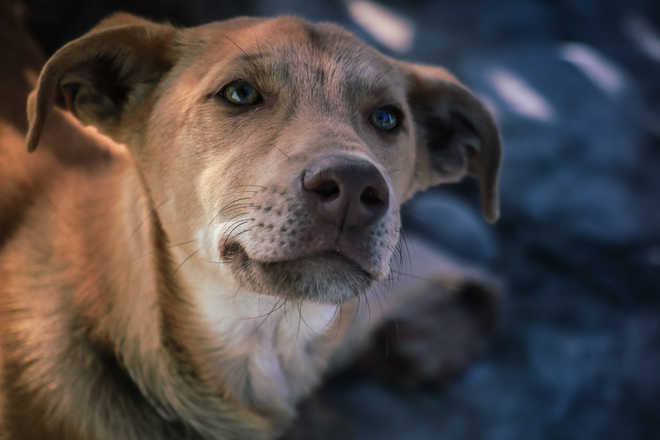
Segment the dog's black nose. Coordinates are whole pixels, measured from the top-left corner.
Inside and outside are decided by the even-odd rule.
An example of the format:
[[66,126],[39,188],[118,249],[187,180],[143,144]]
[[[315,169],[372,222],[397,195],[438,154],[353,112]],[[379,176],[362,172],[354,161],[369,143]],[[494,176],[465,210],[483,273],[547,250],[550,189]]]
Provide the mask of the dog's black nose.
[[311,215],[342,228],[362,228],[374,223],[383,217],[388,208],[389,200],[389,191],[386,181],[378,169],[371,163],[365,160],[344,156],[334,155],[320,158],[309,165],[302,174],[302,193]]

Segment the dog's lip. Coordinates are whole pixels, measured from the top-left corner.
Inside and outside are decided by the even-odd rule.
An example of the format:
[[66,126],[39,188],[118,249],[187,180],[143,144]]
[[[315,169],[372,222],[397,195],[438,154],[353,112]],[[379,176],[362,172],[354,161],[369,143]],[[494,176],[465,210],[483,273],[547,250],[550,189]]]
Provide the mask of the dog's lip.
[[296,256],[291,258],[271,259],[262,259],[251,257],[239,242],[235,241],[224,245],[221,251],[221,255],[223,259],[230,259],[235,256],[240,254],[252,262],[265,266],[274,265],[281,263],[289,263],[317,258],[323,258],[336,260],[340,260],[354,267],[362,272],[371,279],[376,279],[377,275],[373,273],[359,262],[347,255],[340,249],[334,249],[330,248]]
[[327,250],[308,254],[289,259],[284,259],[272,261],[262,261],[251,259],[253,261],[264,266],[275,265],[282,263],[289,263],[314,259],[319,259],[340,261],[348,265],[361,272],[369,278],[374,279],[375,275],[370,272],[361,265],[358,262],[339,251],[333,250]]

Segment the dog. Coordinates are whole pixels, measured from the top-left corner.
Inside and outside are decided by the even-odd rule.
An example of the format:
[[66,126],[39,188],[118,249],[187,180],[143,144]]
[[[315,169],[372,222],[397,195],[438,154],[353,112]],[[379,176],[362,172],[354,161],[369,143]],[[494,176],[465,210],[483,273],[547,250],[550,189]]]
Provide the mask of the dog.
[[[400,206],[416,192],[473,175],[480,183],[480,203],[486,220],[495,221],[499,215],[497,186],[501,149],[497,126],[488,111],[469,90],[443,68],[397,61],[378,52],[335,24],[313,24],[295,17],[234,19],[183,29],[118,12],[56,52],[43,66],[27,103],[28,123],[3,116],[0,203],[0,439],[271,439],[281,434],[294,418],[296,405],[316,387],[327,369],[346,362],[388,312],[401,307],[412,298],[405,292],[451,291],[473,275],[447,264],[436,282],[425,281],[414,288],[395,279],[401,248]],[[444,264],[440,258],[412,250],[409,263]],[[387,303],[373,320],[363,305],[371,296]],[[12,78],[31,82],[29,71],[14,69]],[[20,142],[32,155],[16,147]]]

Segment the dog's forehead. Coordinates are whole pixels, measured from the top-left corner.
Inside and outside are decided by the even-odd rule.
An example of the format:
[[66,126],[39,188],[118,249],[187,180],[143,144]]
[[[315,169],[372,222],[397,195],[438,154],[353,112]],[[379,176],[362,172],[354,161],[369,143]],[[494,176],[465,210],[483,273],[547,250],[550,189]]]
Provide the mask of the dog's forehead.
[[311,23],[296,17],[281,17],[272,19],[241,18],[203,26],[204,39],[207,43],[208,53],[220,62],[233,61],[247,63],[294,77],[296,73],[308,72],[331,74],[350,83],[357,83],[367,89],[377,84],[378,86],[397,85],[403,80],[394,63],[375,49],[365,44],[345,29],[330,23]]

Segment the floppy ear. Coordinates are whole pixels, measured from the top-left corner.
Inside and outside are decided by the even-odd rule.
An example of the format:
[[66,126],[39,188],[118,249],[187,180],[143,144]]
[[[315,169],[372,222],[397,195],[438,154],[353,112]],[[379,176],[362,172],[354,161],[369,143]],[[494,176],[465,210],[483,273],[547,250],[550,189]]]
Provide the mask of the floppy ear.
[[499,216],[498,178],[501,153],[501,145],[498,130],[490,113],[476,97],[450,74],[442,68],[405,63],[401,63],[407,76],[407,94],[414,120],[418,149],[417,178],[418,189],[423,189],[436,184],[459,181],[466,175],[476,176],[480,185],[482,213],[489,222],[495,222]]
[[56,104],[66,108],[85,124],[93,124],[107,134],[112,134],[124,112],[142,101],[153,89],[164,73],[172,67],[175,61],[173,42],[176,32],[175,27],[155,23],[124,13],[119,13],[106,18],[86,34],[60,48],[45,64],[39,77],[36,89],[29,95],[27,107],[29,126],[27,138],[27,149],[31,152],[37,147],[45,120],[52,105]]

